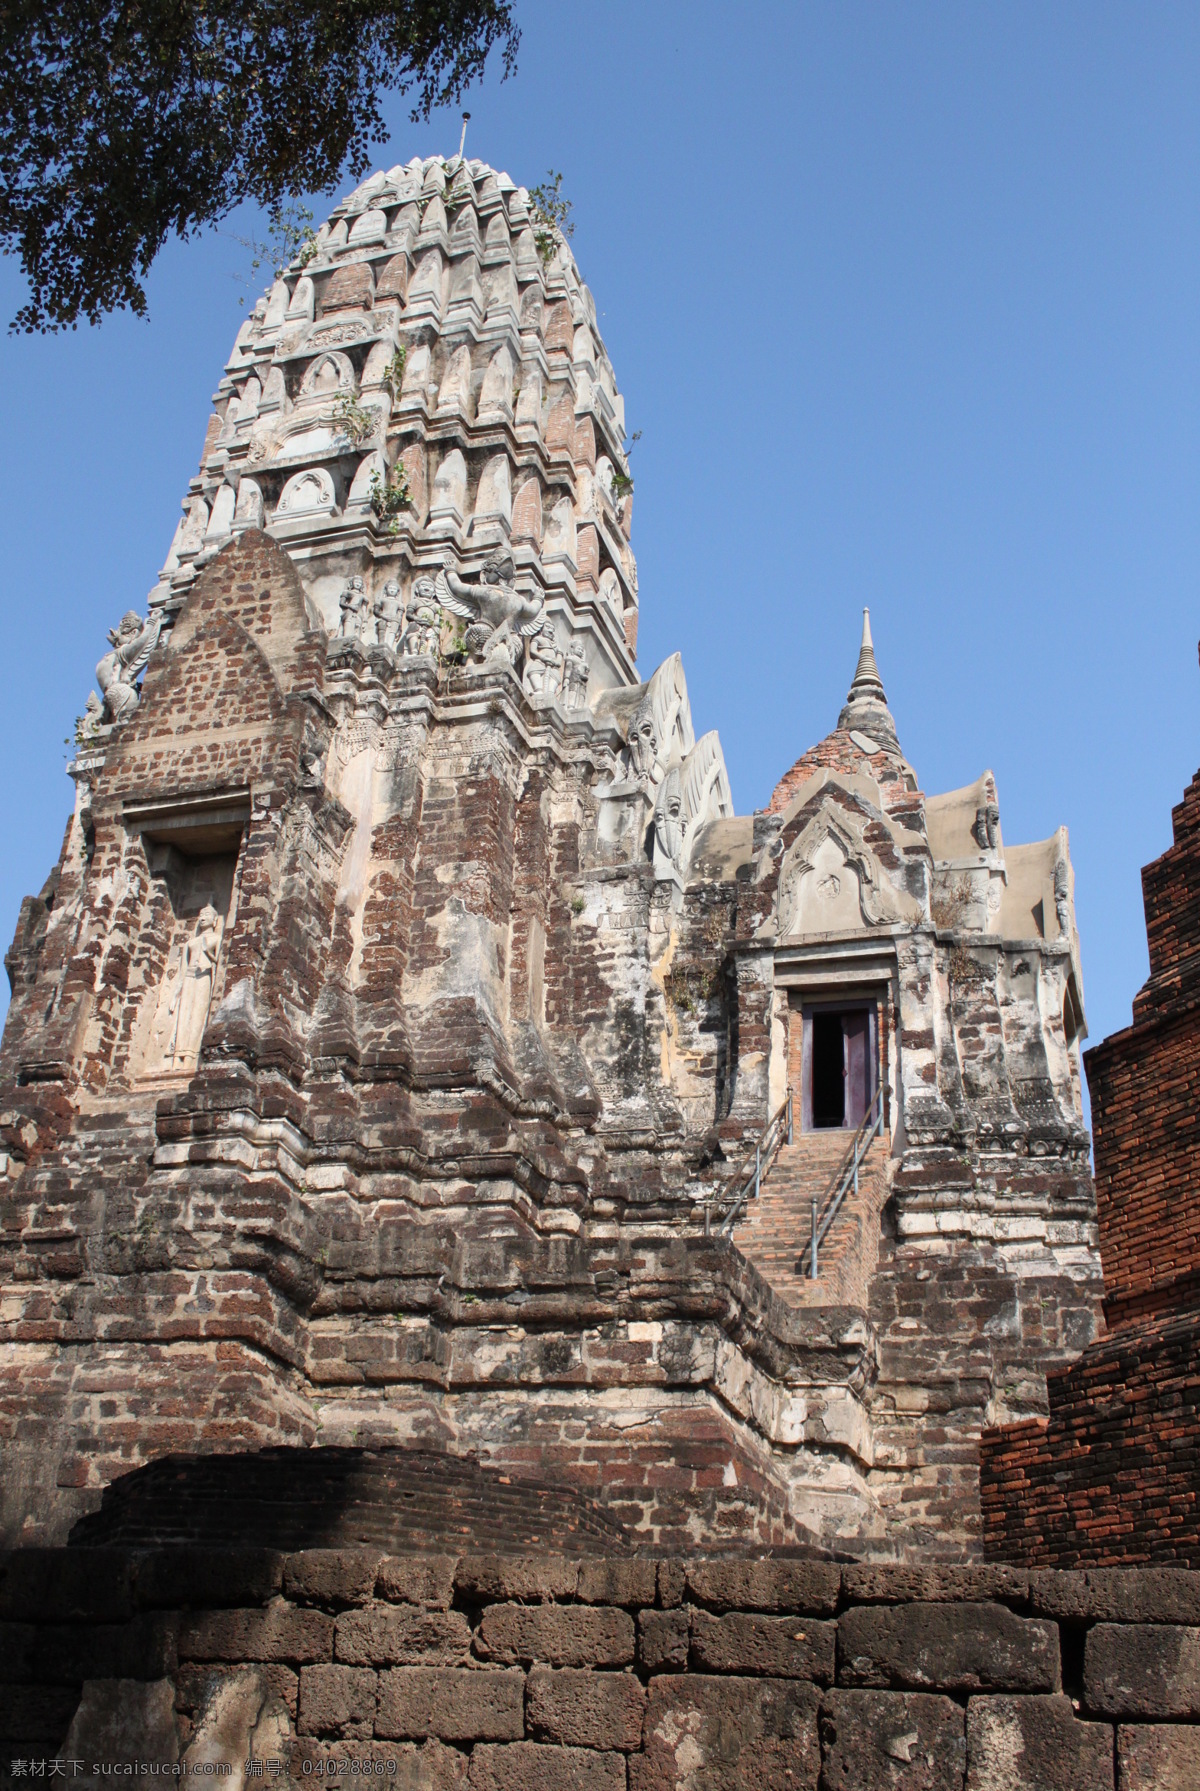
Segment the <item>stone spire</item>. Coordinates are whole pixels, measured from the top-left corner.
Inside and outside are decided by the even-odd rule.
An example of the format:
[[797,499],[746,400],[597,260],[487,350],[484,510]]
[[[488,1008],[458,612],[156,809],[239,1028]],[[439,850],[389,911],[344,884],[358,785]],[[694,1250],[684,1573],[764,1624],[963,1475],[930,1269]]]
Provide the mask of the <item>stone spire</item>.
[[864,608],[861,646],[854,676],[838,724],[839,729],[856,732],[882,749],[899,751],[894,721],[888,708],[886,696],[874,654],[868,609]]
[[861,647],[854,677],[847,698],[847,703],[852,704],[864,700],[878,701],[886,706],[886,697],[874,655],[868,609],[864,607]]

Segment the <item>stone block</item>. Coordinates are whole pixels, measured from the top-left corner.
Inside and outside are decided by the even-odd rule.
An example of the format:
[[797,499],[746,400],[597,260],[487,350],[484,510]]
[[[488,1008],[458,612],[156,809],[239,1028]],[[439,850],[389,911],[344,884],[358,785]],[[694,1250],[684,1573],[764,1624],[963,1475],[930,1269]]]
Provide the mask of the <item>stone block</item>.
[[[194,1712],[202,1708],[222,1681],[238,1673],[240,1669],[236,1666],[204,1662],[192,1662],[181,1665],[174,1676],[177,1710]],[[280,1662],[260,1665],[256,1670],[259,1681],[270,1698],[285,1708],[293,1720],[297,1718],[299,1695],[299,1674]]]
[[817,1722],[819,1692],[803,1681],[719,1677],[662,1675],[651,1682],[644,1726],[643,1753],[629,1759],[629,1791],[777,1791],[816,1791],[820,1762]]
[[629,1673],[535,1667],[528,1676],[526,1714],[530,1729],[560,1744],[605,1750],[634,1751],[640,1746],[646,1695],[638,1679]]
[[913,1566],[885,1563],[847,1565],[842,1568],[842,1595],[849,1603],[876,1603],[990,1601],[1025,1604],[1029,1593],[1030,1573],[1003,1565],[943,1565]]
[[466,1659],[471,1647],[471,1630],[463,1613],[374,1604],[342,1614],[337,1620],[334,1649],[337,1660],[366,1665],[383,1665],[453,1663]]
[[449,1607],[453,1593],[456,1556],[384,1556],[379,1563],[376,1581],[376,1596],[381,1599],[445,1609]]
[[116,1549],[76,1550],[35,1548],[0,1552],[0,1619],[46,1622],[121,1622],[131,1616],[133,1608],[131,1561],[128,1552]]
[[373,1596],[381,1555],[378,1549],[313,1549],[289,1555],[284,1562],[283,1590],[288,1597],[317,1603],[362,1604]]
[[491,1554],[476,1554],[462,1557],[457,1564],[454,1580],[455,1589],[465,1597],[483,1602],[517,1600],[532,1602],[574,1598],[580,1565],[576,1560],[550,1555],[507,1556]]
[[13,1682],[75,1683],[100,1678],[151,1680],[173,1673],[177,1664],[176,1621],[163,1613],[143,1613],[128,1623],[116,1625],[64,1624],[0,1624],[0,1679]]
[[231,1764],[237,1772],[241,1763],[252,1754],[260,1759],[287,1758],[295,1737],[291,1715],[271,1689],[269,1668],[244,1664],[229,1672],[214,1676],[202,1707],[196,1713],[193,1729],[183,1756],[184,1776],[212,1776],[212,1768]]
[[762,1675],[773,1677],[811,1679],[828,1686],[834,1678],[837,1627],[833,1622],[799,1616],[777,1617],[754,1614],[733,1613],[718,1617],[696,1609],[691,1616],[691,1656],[693,1666],[702,1672]]
[[387,1786],[389,1791],[462,1791],[467,1784],[469,1759],[464,1752],[435,1740],[420,1744],[390,1740],[341,1739],[332,1741],[300,1736],[293,1747],[290,1761],[292,1782],[316,1786],[333,1782],[354,1782],[366,1777],[368,1769],[375,1782]]
[[1200,1625],[1200,1572],[1187,1569],[1117,1569],[1039,1570],[1029,1574],[1031,1609],[1036,1613],[1060,1619],[1084,1621]]
[[169,1678],[145,1681],[112,1678],[89,1681],[85,1685],[65,1737],[59,1736],[55,1752],[64,1759],[85,1762],[85,1770],[78,1779],[83,1784],[111,1783],[113,1766],[126,1767],[135,1761],[143,1773],[172,1768],[179,1758],[181,1736],[174,1702],[174,1688]]
[[689,1612],[684,1608],[661,1611],[641,1611],[638,1621],[638,1661],[644,1670],[650,1674],[683,1671],[687,1665],[690,1635]]
[[967,1712],[967,1791],[1113,1791],[1113,1731],[1109,1724],[1079,1721],[1068,1697],[1056,1696],[971,1697]]
[[0,1743],[42,1743],[48,1752],[56,1751],[79,1703],[81,1689],[79,1685],[35,1685],[7,1683],[0,1679]]
[[1200,1627],[1101,1623],[1087,1632],[1084,1674],[1085,1696],[1089,1709],[1102,1716],[1159,1720],[1200,1717]]
[[521,1739],[524,1734],[524,1674],[519,1670],[501,1670],[416,1667],[399,1667],[381,1673],[375,1731],[378,1736],[422,1740],[429,1738],[455,1742]]
[[134,1595],[138,1604],[146,1608],[190,1606],[195,1609],[207,1607],[231,1607],[264,1604],[282,1588],[284,1556],[279,1552],[260,1549],[229,1549],[225,1550],[173,1547],[153,1550],[137,1556],[134,1565]]
[[335,1620],[323,1612],[276,1603],[264,1608],[207,1612],[185,1616],[180,1626],[179,1649],[180,1659],[244,1661],[290,1661],[300,1664],[331,1659]]
[[626,1791],[625,1756],[572,1747],[543,1746],[531,1741],[508,1746],[483,1744],[473,1750],[468,1783],[472,1791]]
[[655,1602],[657,1578],[656,1563],[647,1560],[597,1559],[580,1560],[575,1596],[583,1603],[633,1607],[652,1606]]
[[692,1599],[716,1609],[831,1614],[837,1609],[841,1582],[840,1568],[823,1562],[776,1560],[756,1561],[736,1560],[691,1562],[686,1569],[687,1592]]
[[1200,1725],[1154,1724],[1134,1726],[1121,1725],[1117,1732],[1117,1791],[1195,1791],[1200,1784]]
[[298,1726],[300,1733],[312,1735],[344,1734],[369,1737],[372,1733],[377,1702],[377,1675],[373,1669],[353,1666],[320,1664],[302,1667],[299,1677]]
[[658,1602],[664,1608],[675,1608],[682,1604],[686,1588],[686,1567],[682,1561],[671,1560],[659,1562],[657,1572]]
[[620,1667],[633,1663],[635,1634],[633,1619],[623,1610],[606,1607],[504,1604],[489,1607],[484,1613],[479,1628],[479,1641],[489,1657],[504,1663],[526,1661],[558,1666]]
[[1057,1691],[1061,1685],[1058,1631],[1053,1624],[1017,1616],[1000,1605],[923,1603],[904,1606],[868,1606],[845,1612],[838,1621],[838,1684],[853,1686],[951,1691],[993,1690],[1030,1693]]
[[820,1728],[823,1760],[822,1791],[961,1791],[966,1764],[965,1712],[949,1698],[933,1694],[846,1690],[827,1692],[821,1703]]

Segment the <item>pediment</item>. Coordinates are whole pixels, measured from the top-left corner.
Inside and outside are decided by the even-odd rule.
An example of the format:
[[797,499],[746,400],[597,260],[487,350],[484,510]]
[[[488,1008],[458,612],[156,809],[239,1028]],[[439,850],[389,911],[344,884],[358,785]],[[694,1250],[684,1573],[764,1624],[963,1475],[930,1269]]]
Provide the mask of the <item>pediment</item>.
[[[917,924],[926,917],[923,905],[903,887],[894,871],[882,863],[878,853],[866,838],[867,829],[875,819],[845,805],[835,783],[826,798],[804,824],[784,854],[779,873],[775,910],[776,936],[781,940],[902,923]],[[886,818],[880,814],[877,820],[887,826]]]

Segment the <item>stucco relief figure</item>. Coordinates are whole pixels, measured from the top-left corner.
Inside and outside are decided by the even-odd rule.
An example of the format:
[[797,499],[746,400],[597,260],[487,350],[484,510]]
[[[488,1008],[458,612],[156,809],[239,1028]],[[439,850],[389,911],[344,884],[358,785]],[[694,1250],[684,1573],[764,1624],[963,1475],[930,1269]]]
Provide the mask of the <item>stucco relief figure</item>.
[[127,612],[117,627],[108,633],[111,649],[96,666],[96,680],[103,697],[104,723],[119,723],[127,719],[137,705],[140,693],[136,682],[142,673],[157,642],[164,622],[164,612],[159,610],[145,622],[134,610]]
[[492,634],[487,644],[485,652],[485,662],[490,664],[506,665],[515,671],[519,667],[525,647],[523,637],[514,630],[511,623],[506,622]]
[[684,810],[684,800],[680,767],[676,766],[666,772],[660,783],[654,811],[655,849],[655,869],[670,870],[681,882],[686,866],[686,853],[688,818]]
[[661,879],[673,877],[682,884],[686,875],[694,833],[707,821],[732,812],[732,800],[722,752],[716,730],[703,735],[685,759],[670,766],[661,778],[655,802],[654,817],[655,846],[654,853],[655,869]]
[[564,655],[548,622],[545,622],[527,642],[526,653],[525,688],[531,696],[558,696],[562,690]]
[[975,820],[972,830],[974,839],[981,850],[996,849],[998,842],[999,816],[999,806],[992,800],[977,809]]
[[393,580],[388,580],[375,598],[373,606],[377,644],[396,651],[405,622],[405,610],[400,595],[400,586]]
[[76,721],[76,743],[82,746],[93,739],[105,724],[105,709],[102,701],[96,692],[89,693],[83,716]]
[[627,735],[631,769],[635,778],[645,786],[657,786],[671,757],[687,755],[694,746],[686,687],[680,656],[675,653],[659,667],[650,680],[630,722]]
[[434,580],[422,576],[415,581],[407,609],[407,624],[399,647],[402,657],[429,656],[437,658],[442,621],[441,611],[436,599]]
[[373,630],[372,609],[361,577],[355,576],[347,580],[339,599],[340,618],[339,635],[344,638],[366,640]]
[[1054,895],[1056,915],[1061,933],[1069,937],[1071,930],[1070,876],[1067,861],[1061,858],[1056,861],[1054,869]]
[[198,917],[195,930],[175,959],[164,985],[165,1008],[161,997],[153,1035],[160,1070],[171,1071],[192,1068],[196,1064],[208,1014],[222,934],[221,918],[212,904],[206,904]]
[[564,706],[569,712],[585,707],[587,686],[590,676],[590,671],[585,650],[581,642],[576,640],[568,647],[563,670],[563,684]]
[[464,643],[469,656],[485,660],[490,642],[499,629],[508,624],[511,632],[529,639],[542,627],[544,599],[539,591],[527,597],[518,592],[515,582],[515,564],[510,554],[502,552],[492,555],[485,564],[478,584],[468,584],[454,573],[452,559],[448,555],[437,578],[437,598],[443,608],[469,623]]

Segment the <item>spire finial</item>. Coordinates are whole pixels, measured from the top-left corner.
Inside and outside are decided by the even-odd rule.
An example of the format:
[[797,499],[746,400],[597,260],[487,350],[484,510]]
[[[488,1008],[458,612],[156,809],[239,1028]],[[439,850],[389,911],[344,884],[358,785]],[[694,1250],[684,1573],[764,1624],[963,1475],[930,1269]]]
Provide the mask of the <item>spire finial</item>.
[[471,115],[469,111],[462,112],[462,119],[463,123],[458,152],[458,159],[461,161],[463,157],[465,146],[465,140],[467,128]]
[[874,655],[868,609],[864,607],[861,647],[855,672],[847,699],[848,704],[870,699],[886,706],[886,697]]

